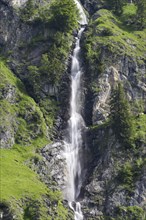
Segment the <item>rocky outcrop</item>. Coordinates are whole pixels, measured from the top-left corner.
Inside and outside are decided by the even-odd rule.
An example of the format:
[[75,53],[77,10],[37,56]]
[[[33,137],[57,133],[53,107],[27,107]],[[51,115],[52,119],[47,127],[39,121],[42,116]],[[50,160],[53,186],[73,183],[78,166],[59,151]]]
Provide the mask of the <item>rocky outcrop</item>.
[[[111,89],[117,84],[115,83],[121,82],[124,86],[128,100],[130,101],[143,100],[146,95],[146,83],[144,79],[144,77],[146,70],[146,66],[145,64],[139,65],[136,60],[131,60],[130,58],[126,57],[118,57],[114,60],[111,60],[112,66],[107,66],[106,64],[103,60],[103,63],[105,63],[105,70],[101,75],[103,76],[99,76],[97,84],[98,84],[99,91],[97,96],[96,96],[94,100],[93,111],[93,124],[99,124],[106,120],[108,116],[109,112],[109,102],[111,91]],[[102,56],[105,57],[105,55]]]
[[[13,112],[12,114],[10,109],[7,109],[6,105],[4,105],[4,107],[2,103],[1,104],[1,109],[0,126],[0,146],[3,148],[8,148],[14,144],[15,142],[15,131],[13,128],[13,127],[15,123],[16,118],[16,114]],[[5,86],[0,88],[0,98],[1,102],[7,102],[12,104],[16,103],[17,94],[15,85],[7,84]],[[7,114],[7,118],[6,116]]]
[[[82,202],[83,212],[86,219],[104,219],[106,215],[107,217],[112,218],[118,219],[118,217],[125,217],[117,211],[121,207],[130,207],[140,207],[141,212],[131,211],[131,216],[136,216],[136,213],[144,220],[145,206],[146,191],[145,178],[145,164],[144,160],[145,154],[144,146],[141,146],[141,152],[143,152],[140,156],[142,164],[141,168],[134,164],[137,159],[131,151],[126,152],[123,148],[121,144],[119,144],[109,126],[101,127],[100,125],[99,128],[95,128],[88,133],[88,146],[90,146],[90,152],[92,152],[92,161],[88,164],[89,170],[84,187],[84,198]],[[127,182],[126,178],[131,178],[131,176],[134,175],[130,181],[132,182]],[[129,174],[128,165],[133,171]],[[132,172],[138,172],[134,174]]]
[[38,162],[34,168],[35,169],[37,169],[37,171],[40,177],[48,186],[49,187],[54,190],[64,190],[66,181],[66,169],[65,171],[66,165],[64,151],[64,147],[65,147],[63,142],[55,142],[57,143],[47,145],[41,150],[42,160]]
[[[49,27],[49,25],[45,19],[41,18],[40,12],[44,6],[44,4],[47,9],[49,1],[34,1],[32,6],[31,4],[28,9],[29,10],[33,12],[29,15],[25,14],[26,1],[7,1],[5,0],[0,3],[0,26],[1,30],[0,39],[0,47],[2,55],[8,58],[8,64],[11,69],[24,83],[30,95],[34,97],[38,100],[40,97],[44,98],[49,96],[53,97],[58,98],[59,91],[58,90],[60,86],[60,82],[56,83],[52,83],[51,78],[52,76],[47,75],[47,69],[46,72],[46,76],[40,76],[40,71],[38,69],[38,75],[37,79],[38,81],[34,83],[36,79],[32,79],[30,75],[29,66],[38,67],[43,64],[41,64],[42,55],[46,54],[50,51],[52,46],[55,41],[51,39],[56,39],[56,43],[58,40],[57,31]],[[67,59],[69,58],[64,58],[64,54],[62,57],[63,60],[62,65],[64,65],[64,68],[61,73],[62,75],[67,67]],[[66,38],[68,43],[71,47],[72,41],[71,36]],[[34,10],[38,10],[36,17],[33,14]],[[38,89],[34,88],[34,84],[39,84],[37,83],[41,84],[36,88]],[[24,16],[31,16],[29,17],[24,19]],[[69,50],[65,53],[69,53]],[[39,81],[39,76],[41,79]],[[59,46],[58,49],[59,52]]]
[[103,0],[92,0],[94,1],[88,0],[81,0],[82,3],[84,7],[90,14],[94,14],[97,10],[104,8],[108,7],[107,6],[107,2]]
[[[146,83],[145,76],[146,70],[145,49],[137,56],[136,49],[137,48],[133,46],[134,44],[130,38],[124,43],[120,45],[116,41],[117,35],[122,39],[125,32],[121,35],[119,32],[123,30],[119,28],[118,32],[112,33],[112,25],[119,26],[114,22],[114,16],[109,24],[108,34],[105,26],[105,17],[110,20],[112,15],[106,10],[100,10],[93,15],[93,23],[87,29],[83,38],[83,43],[82,48],[83,48],[86,65],[85,79],[87,82],[86,84],[94,97],[94,100],[89,100],[93,103],[92,120],[92,124],[100,124],[106,120],[108,116],[109,112],[109,103],[111,91],[119,81],[123,84],[126,94],[128,100],[133,103],[136,101],[138,102],[144,100],[146,95]],[[138,37],[139,43],[136,44],[142,44],[142,42]],[[90,73],[91,80],[89,78],[89,71]],[[144,108],[146,108],[145,103],[144,104]],[[127,47],[129,47],[127,52]],[[92,40],[91,42],[90,37]]]

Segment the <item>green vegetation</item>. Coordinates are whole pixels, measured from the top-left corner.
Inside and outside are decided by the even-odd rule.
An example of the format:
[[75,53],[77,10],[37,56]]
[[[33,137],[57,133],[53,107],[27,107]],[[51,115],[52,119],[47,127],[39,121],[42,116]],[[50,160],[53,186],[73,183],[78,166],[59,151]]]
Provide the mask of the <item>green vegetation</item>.
[[[114,15],[109,11],[104,9],[98,11],[96,19],[90,21],[89,26],[84,36],[84,40],[83,45],[84,55],[87,68],[89,69],[88,72],[90,72],[92,77],[96,76],[103,72],[105,68],[105,63],[110,64],[108,65],[113,65],[113,59],[116,63],[116,56],[125,56],[129,57],[129,61],[133,57],[139,63],[143,63],[143,59],[145,59],[145,55],[146,41],[145,37],[146,35],[146,30],[140,31],[136,31],[133,26],[129,25],[128,19],[132,19],[129,17],[134,16],[136,6],[130,5],[132,7],[132,11],[130,15],[128,13],[128,5],[125,5],[123,13],[118,17]],[[103,56],[104,51],[109,56]],[[112,62],[110,57],[112,56]]]
[[135,129],[134,132],[135,147],[133,153],[131,150],[132,154],[132,158],[134,159],[127,160],[127,162],[119,168],[118,174],[117,178],[118,182],[122,187],[124,189],[131,195],[135,188],[135,184],[142,174],[144,169],[145,169],[146,161],[144,152],[142,152],[142,147],[145,146],[146,142],[146,115],[142,114],[133,119],[133,124]]
[[134,122],[135,130],[136,130],[135,133],[136,146],[138,147],[142,145],[142,144],[146,144],[146,114],[143,114],[143,113],[139,115],[135,118]]
[[[36,220],[36,219],[43,220],[51,220],[55,219],[62,220],[68,219],[68,211],[64,207],[62,203],[62,197],[60,191],[53,191],[40,181],[36,173],[29,168],[32,163],[36,163],[41,160],[41,156],[37,153],[39,149],[46,145],[49,141],[47,137],[47,129],[46,122],[51,130],[53,125],[52,121],[54,120],[54,111],[57,111],[55,101],[49,100],[42,100],[39,107],[32,98],[28,96],[22,83],[18,78],[14,76],[12,73],[1,60],[0,65],[0,107],[0,133],[3,134],[9,132],[8,140],[5,140],[4,147],[10,148],[12,149],[1,149],[0,152],[0,174],[1,180],[0,199],[0,203],[9,210],[9,215],[15,215],[15,220],[29,220],[27,219]],[[49,202],[49,208],[47,204],[47,199]]]
[[134,141],[134,132],[132,120],[132,116],[130,112],[130,107],[124,93],[124,90],[121,84],[117,84],[119,85],[112,91],[110,105],[110,116],[113,130],[117,138],[120,142],[122,144],[127,148],[131,147],[133,145]]
[[140,29],[146,28],[146,0],[136,0],[137,10],[137,17],[136,15],[137,21],[136,20],[137,25],[137,28]]
[[[61,199],[61,193],[57,191],[51,191],[45,184],[40,181],[35,173],[29,168],[24,164],[29,160],[34,157],[40,159],[35,150],[36,145],[30,147],[30,146],[24,148],[21,146],[16,145],[13,149],[0,149],[1,181],[1,187],[0,202],[9,208],[11,213],[15,214],[17,220],[29,219],[36,220],[34,219],[47,220],[56,219],[60,220],[60,219],[64,220],[67,219],[68,213],[62,204]],[[50,203],[50,212],[48,215],[48,208],[46,202],[45,202],[47,198]]]
[[[17,143],[25,145],[29,144],[36,139],[40,137],[45,139],[47,135],[47,129],[43,115],[40,109],[36,104],[32,98],[31,98],[27,95],[23,85],[19,79],[15,77],[11,71],[2,63],[4,62],[0,62],[0,74],[1,84],[0,88],[1,100],[0,107],[1,105],[1,120],[0,118],[1,124],[1,128],[3,132],[8,131],[11,133],[10,137],[10,141],[14,138],[14,143]],[[7,144],[9,148],[12,144],[7,143]]]
[[129,4],[126,4],[123,8],[123,12],[121,16],[121,20],[125,23],[123,24],[130,26],[128,27],[133,26],[134,26],[134,24],[136,16],[137,10],[137,6],[133,3]]
[[[38,66],[28,66],[29,75],[28,76],[29,82],[32,87],[33,91],[33,94],[35,94],[35,98],[39,103],[41,99],[42,101],[42,90],[45,97],[44,99],[47,100],[48,92],[43,91],[46,84],[51,87],[56,89],[60,82],[62,78],[62,76],[66,69],[66,61],[68,58],[69,53],[71,45],[72,38],[72,34],[66,34],[62,32],[57,31],[48,39],[51,43],[50,48],[48,52],[44,54],[42,54],[42,57],[40,63],[38,63]],[[54,100],[51,101],[54,102]]]
[[79,15],[76,5],[73,0],[61,0],[57,1],[57,0],[50,2],[52,3],[47,3],[47,1],[44,1],[44,4],[38,3],[34,3],[33,0],[28,0],[26,3],[25,7],[20,10],[20,15],[23,22],[31,23],[38,22],[44,23],[49,25],[51,29],[52,28],[58,31],[66,32],[70,32],[74,30],[74,29],[78,27],[77,18]]
[[[46,42],[47,47],[41,55],[37,65],[32,65],[32,63],[27,62],[26,67],[28,69],[28,73],[27,79],[29,83],[28,87],[29,87],[33,96],[38,103],[42,100],[42,95],[44,98],[43,102],[46,107],[45,100],[51,97],[48,97],[48,93],[47,89],[52,88],[56,92],[57,88],[61,81],[63,73],[66,71],[66,65],[69,54],[72,44],[73,40],[72,31],[78,27],[77,16],[78,18],[78,11],[76,6],[73,0],[69,1],[69,0],[58,1],[56,0],[44,6],[38,4],[38,6],[32,6],[34,7],[38,7],[38,11],[34,10],[35,16],[31,13],[33,18],[28,21],[37,22],[36,25],[40,25],[41,33],[43,33],[38,36],[34,36],[31,41],[24,47],[28,47],[28,51],[32,51],[40,43]],[[51,101],[53,104],[56,97],[57,94],[52,94]],[[21,10],[27,9],[27,4],[26,7]],[[44,38],[44,32],[47,33]],[[48,32],[45,32],[47,28]],[[43,107],[41,102],[41,106]],[[56,107],[57,109],[57,102]],[[54,116],[55,118],[55,111]]]
[[[25,47],[28,54],[38,46],[38,43],[47,42],[47,47],[43,50],[42,55],[36,66],[32,65],[27,59],[27,54],[23,60],[23,64],[18,65],[18,75],[21,76],[21,66],[25,66],[28,70],[28,74],[25,83],[28,83],[29,91],[34,99],[28,95],[23,84],[6,66],[3,62],[0,62],[0,97],[1,101],[0,106],[0,124],[0,133],[4,135],[8,133],[7,143],[3,143],[4,147],[12,149],[1,149],[1,155],[2,185],[0,202],[5,206],[9,208],[10,212],[19,220],[27,219],[36,220],[61,220],[70,219],[67,209],[63,207],[61,193],[57,191],[52,191],[45,186],[38,178],[35,172],[31,170],[28,166],[34,166],[41,158],[38,153],[39,149],[49,142],[49,139],[57,111],[58,111],[57,92],[58,86],[61,80],[62,76],[66,69],[66,63],[73,40],[72,31],[79,26],[77,20],[78,14],[78,10],[73,0],[53,1],[49,3],[45,0],[41,3],[28,0],[25,6],[19,10],[21,22],[40,27],[40,32],[27,43],[20,43],[20,48]],[[52,95],[48,93],[48,89],[52,89]],[[7,54],[12,55],[13,51]]]
[[106,4],[109,10],[110,10],[116,15],[122,15],[122,19],[125,23],[126,24],[132,25],[134,27],[139,30],[145,28],[146,26],[146,0],[136,0],[130,3],[129,4],[127,0],[111,0],[110,2],[107,0],[106,0]]
[[146,116],[144,113],[143,115],[143,110],[142,103],[138,102],[139,106],[135,107],[135,111],[139,112],[137,116],[133,116],[133,115],[130,109],[130,106],[125,96],[123,88],[121,84],[120,84],[116,87],[118,88],[113,89],[111,96],[110,107],[110,116],[113,130],[116,136],[122,145],[129,148],[131,146],[138,148],[141,145],[146,143]]
[[[47,47],[42,49],[42,55],[37,64],[27,60],[23,60],[25,66],[28,71],[25,77],[30,86],[31,93],[35,100],[29,97],[25,90],[24,86],[20,80],[12,74],[2,61],[0,64],[0,133],[5,135],[8,131],[8,139],[5,146],[12,149],[2,149],[0,152],[2,185],[0,202],[9,207],[11,213],[15,215],[17,220],[61,220],[70,219],[67,209],[64,208],[60,192],[48,189],[45,184],[40,181],[36,173],[28,167],[42,159],[38,153],[39,149],[49,142],[48,136],[51,136],[51,130],[53,126],[59,105],[56,92],[61,81],[63,74],[66,70],[66,62],[68,58],[73,39],[72,32],[78,27],[77,18],[79,15],[73,0],[56,0],[49,2],[44,0],[44,5],[36,3],[32,0],[28,0],[25,7],[20,10],[21,18],[23,22],[33,26],[38,25],[40,29],[40,33],[32,38],[31,42],[20,45],[20,48],[25,46],[27,53],[31,53],[39,44],[43,43]],[[129,61],[133,59],[139,64],[144,64],[146,42],[145,37],[146,33],[145,26],[145,0],[136,1],[132,4],[127,4],[127,1],[118,0],[106,1],[111,11],[103,9],[97,12],[86,31],[84,35],[83,43],[84,55],[89,74],[91,74],[91,89],[95,96],[100,90],[96,83],[93,83],[93,79],[97,79],[105,70],[106,64],[113,65],[113,59],[117,64],[117,56],[128,57]],[[112,126],[115,133],[121,144],[127,148],[130,155],[119,168],[116,178],[119,187],[130,196],[134,189],[136,181],[140,178],[146,163],[143,152],[139,152],[146,143],[146,115],[140,114],[136,116],[132,116],[122,87],[120,85],[113,91],[111,103],[111,116]],[[144,211],[139,207],[132,206],[128,207],[117,207],[115,215],[115,220],[144,220],[145,216]],[[107,120],[104,124],[90,127],[93,133],[99,130],[105,131],[105,137],[103,145],[99,146],[100,153],[105,155],[106,142],[111,141],[110,132],[106,134],[105,129],[110,127],[111,123]],[[49,88],[55,91],[48,95]],[[13,51],[9,51],[9,55],[13,55]],[[144,112],[140,110],[139,113]]]
[[123,7],[127,2],[127,0],[111,0],[110,2],[107,0],[106,0],[107,2],[108,8],[114,12],[114,13],[119,15],[120,14],[123,12]]
[[119,183],[122,187],[124,189],[131,195],[131,194],[134,190],[135,186],[135,183],[142,174],[142,170],[146,164],[146,160],[144,158],[140,158],[132,162],[126,162],[120,169],[118,174],[117,179]]
[[[35,2],[29,0],[26,4],[20,11],[20,16],[23,22],[38,28],[39,32],[27,43],[21,43],[20,48],[25,46],[27,53],[31,54],[38,46],[42,44],[42,48],[38,58],[37,64],[27,60],[27,56],[23,61],[24,65],[27,70],[28,74],[25,79],[26,87],[31,95],[35,100],[38,104],[44,116],[45,122],[50,131],[51,130],[57,113],[59,103],[55,100],[58,100],[58,88],[62,79],[62,77],[66,70],[68,57],[72,46],[73,38],[72,31],[78,27],[78,18],[79,14],[76,5],[73,0],[55,0],[48,3],[48,1],[44,0],[43,3]],[[21,66],[18,74],[21,79]],[[26,127],[24,122],[20,124],[22,124]]]
[[[48,49],[45,49],[41,57],[36,66],[32,65],[32,63],[27,62],[26,67],[29,73],[27,79],[29,82],[28,88],[29,87],[33,96],[38,103],[42,100],[42,95],[46,101],[48,95],[48,91],[45,91],[46,85],[51,87],[52,86],[56,88],[60,82],[63,74],[66,69],[66,62],[68,58],[72,43],[73,40],[72,31],[78,27],[77,16],[78,18],[78,11],[76,6],[73,0],[69,1],[69,0],[58,1],[56,0],[49,3],[45,0],[43,4],[35,3],[31,0],[26,3],[25,7],[20,10],[21,17],[24,22],[28,22],[31,26],[34,22],[34,25],[39,25],[40,31],[41,34],[33,37],[31,41],[24,48],[28,47],[29,54],[40,43],[46,42]],[[46,33],[46,29],[48,30],[47,35],[43,33]]]
[[27,146],[26,149],[22,150],[24,154],[22,154],[15,149],[11,150],[3,149],[1,149],[1,163],[1,190],[2,188],[1,195],[1,200],[3,201],[7,201],[11,200],[11,198],[19,199],[25,197],[29,197],[33,199],[41,198],[40,197],[41,195],[46,194],[47,190],[47,187],[42,183],[38,180],[36,174],[25,165],[23,164],[24,160],[24,159],[28,159],[33,154]]
[[58,110],[57,103],[56,101],[50,98],[51,99],[45,99],[41,100],[39,104],[41,111],[42,111],[45,118],[46,123],[49,129],[51,130],[53,126],[55,121],[55,117],[57,113]]
[[72,31],[76,28],[78,27],[77,19],[78,11],[75,2],[72,0],[58,0],[53,3],[50,8],[51,14],[51,23],[52,27],[57,29],[58,30],[65,32],[67,31],[68,32]]
[[29,21],[31,17],[35,14],[35,9],[34,5],[33,0],[28,0],[26,3],[25,7],[21,10],[21,19],[26,22],[27,21]]
[[49,1],[43,0],[43,4],[39,2],[35,2],[32,0],[28,0],[25,5],[25,6],[20,9],[20,16],[21,20],[25,23],[31,24],[32,23],[39,22],[37,23],[41,22],[41,23],[43,22],[48,23],[50,20],[50,3],[47,2]]
[[116,215],[116,220],[124,220],[122,219],[129,220],[145,220],[145,214],[144,210],[140,207],[136,206],[129,206],[127,207],[121,206],[117,208],[116,214],[117,216]]

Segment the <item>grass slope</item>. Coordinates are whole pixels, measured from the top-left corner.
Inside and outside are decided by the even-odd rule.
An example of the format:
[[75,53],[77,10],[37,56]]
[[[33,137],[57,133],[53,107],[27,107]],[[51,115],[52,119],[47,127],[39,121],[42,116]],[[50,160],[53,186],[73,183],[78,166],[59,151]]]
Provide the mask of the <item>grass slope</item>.
[[1,159],[0,163],[1,167],[1,201],[7,201],[13,198],[18,199],[28,197],[35,199],[39,198],[41,195],[46,194],[47,190],[47,188],[44,184],[39,181],[36,174],[31,170],[23,163],[24,159],[21,154],[17,150],[13,150],[1,149],[0,153]]
[[[22,83],[6,66],[1,60],[0,62],[0,133],[1,137],[8,137],[4,145],[3,141],[0,142],[2,149],[0,149],[0,212],[2,207],[7,207],[7,212],[17,220],[34,220],[38,219],[43,220],[61,220],[69,219],[67,209],[63,207],[61,193],[58,191],[53,191],[47,187],[44,183],[40,181],[38,175],[27,166],[31,163],[32,159],[41,160],[41,156],[36,151],[46,145],[50,141],[47,137],[47,128],[43,113],[42,113],[40,108],[32,98],[28,96]],[[48,114],[50,121],[52,116]],[[46,201],[49,201],[49,208],[48,206]],[[10,136],[6,136],[8,132]]]
[[[6,67],[2,61],[0,63],[0,104],[1,108],[0,113],[1,113],[0,122],[0,132],[4,132],[5,134],[8,132],[10,133],[10,137],[6,144],[8,148],[9,147],[13,145],[16,141],[16,143],[25,145],[29,144],[33,141],[39,137],[44,138],[46,138],[47,133],[47,129],[44,117],[39,107],[32,98],[28,96],[22,83],[19,79],[15,77],[11,71]],[[12,138],[15,140],[11,143],[9,143],[9,141],[11,142]]]
[[[126,6],[124,11],[120,18],[116,16],[112,13],[112,12],[105,9],[100,10],[94,15],[93,20],[90,21],[89,26],[85,34],[85,38],[86,40],[83,45],[87,61],[92,68],[96,66],[100,58],[102,50],[101,48],[105,48],[108,51],[113,54],[122,56],[122,55],[135,58],[139,63],[143,63],[144,58],[145,60],[146,49],[145,51],[146,45],[146,29],[145,29],[141,31],[136,31],[133,27],[128,25],[129,24],[125,24],[125,13],[128,17],[127,13],[129,13],[129,6]],[[135,13],[135,12],[134,8],[131,13]],[[93,69],[94,73],[97,70]]]

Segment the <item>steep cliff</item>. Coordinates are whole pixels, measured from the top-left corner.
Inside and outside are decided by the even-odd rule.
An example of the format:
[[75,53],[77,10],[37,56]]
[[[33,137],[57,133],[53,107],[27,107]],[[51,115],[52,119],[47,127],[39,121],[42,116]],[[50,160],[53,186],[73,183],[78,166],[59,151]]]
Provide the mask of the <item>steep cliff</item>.
[[[2,191],[0,201],[0,219],[23,219],[58,220],[73,219],[73,214],[64,200],[60,191],[64,190],[66,178],[66,166],[63,137],[66,132],[67,122],[69,117],[70,87],[70,62],[78,25],[78,12],[72,1],[28,0],[19,1],[1,0],[0,5],[0,131]],[[117,220],[145,220],[146,215],[146,104],[146,30],[137,20],[137,0],[133,4],[126,2],[121,11],[117,11],[105,0],[81,0],[83,5],[89,14],[89,23],[86,27],[81,40],[81,60],[83,72],[82,89],[82,106],[81,111],[86,123],[83,144],[84,158],[80,158],[84,164],[83,177],[83,184],[79,198],[81,202],[84,219]],[[115,112],[119,119],[118,124],[112,114],[116,105],[121,106],[119,113]],[[119,92],[121,99],[114,100],[114,95]]]
[[[141,31],[137,31],[124,24],[122,17],[115,17],[109,10],[101,9],[92,16],[92,19],[85,33],[82,43],[84,60],[86,67],[85,73],[86,89],[87,87],[86,98],[85,113],[87,118],[86,120],[89,127],[87,134],[87,143],[92,155],[89,161],[88,167],[90,171],[86,182],[85,182],[83,206],[84,205],[85,219],[145,219],[146,209],[145,197],[146,195],[146,187],[145,183],[146,179],[145,169],[146,163],[145,164],[146,129],[145,125],[146,121],[146,117],[145,113],[146,107],[145,99],[146,95],[146,80],[145,76],[146,72],[146,43],[145,38],[146,34],[145,30]],[[113,128],[113,122],[110,116],[112,92],[119,82],[122,84],[125,92],[126,98],[130,104],[131,114],[131,119],[133,129],[131,134],[133,141],[133,145],[125,147],[124,141],[125,137],[124,132],[120,140],[117,135],[118,131],[123,132],[120,128],[121,124],[114,124],[117,128]],[[122,115],[118,116],[123,120]],[[115,103],[120,104],[115,99]],[[124,106],[120,103],[123,110]],[[127,120],[129,120],[127,113]]]

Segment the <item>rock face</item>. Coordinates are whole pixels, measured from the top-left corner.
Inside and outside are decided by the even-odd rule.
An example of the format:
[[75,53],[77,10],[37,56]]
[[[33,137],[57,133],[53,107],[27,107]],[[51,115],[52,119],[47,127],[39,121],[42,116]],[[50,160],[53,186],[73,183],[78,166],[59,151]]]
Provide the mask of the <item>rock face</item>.
[[[0,45],[1,53],[9,59],[8,64],[11,69],[24,83],[27,88],[27,90],[35,99],[44,98],[48,96],[55,97],[56,100],[59,95],[58,87],[60,87],[53,82],[49,81],[49,76],[45,77],[40,75],[41,81],[38,76],[38,78],[40,86],[37,86],[37,90],[34,86],[34,79],[30,79],[30,72],[28,71],[28,67],[31,66],[39,67],[41,65],[41,61],[43,54],[47,54],[50,49],[51,51],[52,42],[52,38],[57,38],[55,31],[50,29],[48,23],[42,20],[41,15],[39,15],[41,8],[46,7],[47,9],[49,1],[33,1],[33,5],[29,6],[27,11],[32,10],[32,14],[28,15],[26,11],[24,11],[27,1],[26,0],[10,1],[5,0],[0,3],[0,27],[1,31],[0,38]],[[62,76],[67,66],[67,59],[62,56],[64,68],[62,71]],[[70,48],[72,42],[72,38],[67,38],[68,43]],[[37,18],[33,15],[34,9],[38,10]],[[69,48],[67,52],[69,54]],[[20,7],[24,5],[25,7]]]
[[[13,127],[15,123],[16,118],[16,114],[12,114],[8,109],[2,109],[1,108],[0,126],[0,146],[3,148],[8,148],[14,144],[15,142],[15,132],[13,128]],[[6,85],[6,86],[0,89],[0,95],[1,93],[0,99],[1,101],[4,100],[7,102],[12,104],[12,105],[16,102],[17,94],[16,89],[13,85],[9,84]],[[6,115],[4,114],[3,116],[3,110],[6,112],[7,112],[7,118],[5,118]]]
[[[131,106],[132,111],[137,114],[136,112],[140,111],[145,119],[144,113],[146,108],[144,100],[146,96],[146,83],[145,78],[146,70],[145,49],[138,57],[125,53],[126,49],[124,44],[118,48],[118,43],[112,39],[116,33],[112,33],[112,31],[104,35],[105,27],[104,19],[106,15],[104,10],[101,10],[93,15],[93,23],[91,23],[84,34],[82,46],[86,65],[85,78],[87,88],[86,95],[86,103],[85,108],[90,107],[90,113],[93,116],[88,121],[88,116],[89,110],[85,112],[86,121],[89,122],[89,129],[87,135],[87,144],[92,156],[92,161],[89,161],[88,166],[89,171],[84,184],[84,198],[82,202],[83,212],[86,219],[124,219],[125,215],[129,219],[144,219],[146,211],[145,206],[146,193],[145,180],[145,138],[140,140],[141,144],[136,143],[138,156],[136,156],[133,149],[124,149],[122,143],[119,143],[112,130],[111,126],[108,122],[109,118],[111,91],[120,81],[124,88],[126,96]],[[128,40],[130,48],[128,49],[134,51],[135,49],[132,44],[131,39]],[[134,103],[138,103],[140,109],[134,107]],[[108,39],[109,41],[113,48],[108,48]],[[144,106],[141,109],[140,104],[142,100]],[[135,165],[140,161],[141,165]],[[119,54],[118,50],[124,51]],[[117,47],[117,51],[113,49]]]
[[12,0],[12,4],[15,6],[18,6],[19,7],[24,5],[27,1],[28,0]]
[[[37,50],[33,50],[29,52],[29,56],[27,58],[26,54],[26,50],[28,52],[28,44],[30,47],[33,38],[39,35],[40,31],[45,32],[42,30],[38,30],[38,28],[35,28],[32,24],[28,24],[22,21],[21,16],[21,12],[20,10],[16,11],[13,6],[9,5],[6,5],[1,3],[0,8],[1,15],[0,24],[1,30],[0,43],[1,49],[4,54],[9,56],[11,60],[10,64],[12,69],[18,74],[18,73],[20,70],[20,62],[23,67],[24,62],[22,62],[22,58],[24,60],[31,60],[32,64],[33,62],[38,62],[40,59],[41,53],[42,55],[43,46]],[[23,70],[23,74],[26,74],[26,69],[25,72]],[[24,1],[19,1],[18,2],[22,3]],[[17,1],[14,1],[15,4]],[[13,2],[9,2],[12,4]],[[18,70],[19,67],[19,71]]]
[[[142,100],[144,100],[144,98],[146,94],[146,83],[143,79],[144,76],[146,71],[146,67],[145,64],[139,65],[136,60],[132,60],[127,57],[118,57],[114,60],[111,60],[112,66],[107,66],[101,77],[99,76],[97,84],[99,85],[99,92],[95,99],[93,109],[93,122],[94,124],[101,123],[106,120],[107,117],[109,113],[109,107],[108,105],[111,92],[111,88],[113,88],[116,84],[117,83],[121,81],[123,84],[125,88],[127,97],[129,101]],[[139,75],[139,77],[136,76]]]
[[82,3],[85,9],[91,14],[93,14],[98,10],[102,8],[105,8],[106,6],[106,1],[102,0],[81,0]]
[[[145,178],[145,164],[139,172],[139,174],[136,178],[132,180],[134,185],[131,185],[129,189],[126,186],[123,180],[126,182],[126,175],[121,178],[119,173],[124,169],[124,165],[128,162],[130,157],[134,162],[134,155],[129,152],[127,156],[125,151],[124,153],[121,145],[116,141],[112,131],[110,128],[102,129],[104,128],[89,132],[88,137],[91,137],[88,141],[94,156],[92,158],[94,157],[93,161],[89,165],[90,169],[90,173],[85,184],[84,193],[84,198],[82,204],[84,214],[86,219],[101,219],[107,216],[112,217],[116,219],[119,217],[125,217],[120,212],[118,216],[118,208],[123,207],[131,207],[135,206],[140,207],[144,210],[138,215],[144,220],[145,206],[146,191]],[[131,216],[133,216],[134,211],[135,210],[131,211]],[[143,146],[140,150],[144,150]],[[125,215],[127,214],[125,210]]]
[[40,164],[37,164],[38,171],[37,171],[42,179],[50,188],[54,189],[58,189],[63,191],[65,186],[66,181],[66,166],[64,152],[64,143],[59,142],[55,142],[57,143],[47,145],[41,150],[41,154],[43,158],[43,160],[38,163]]

